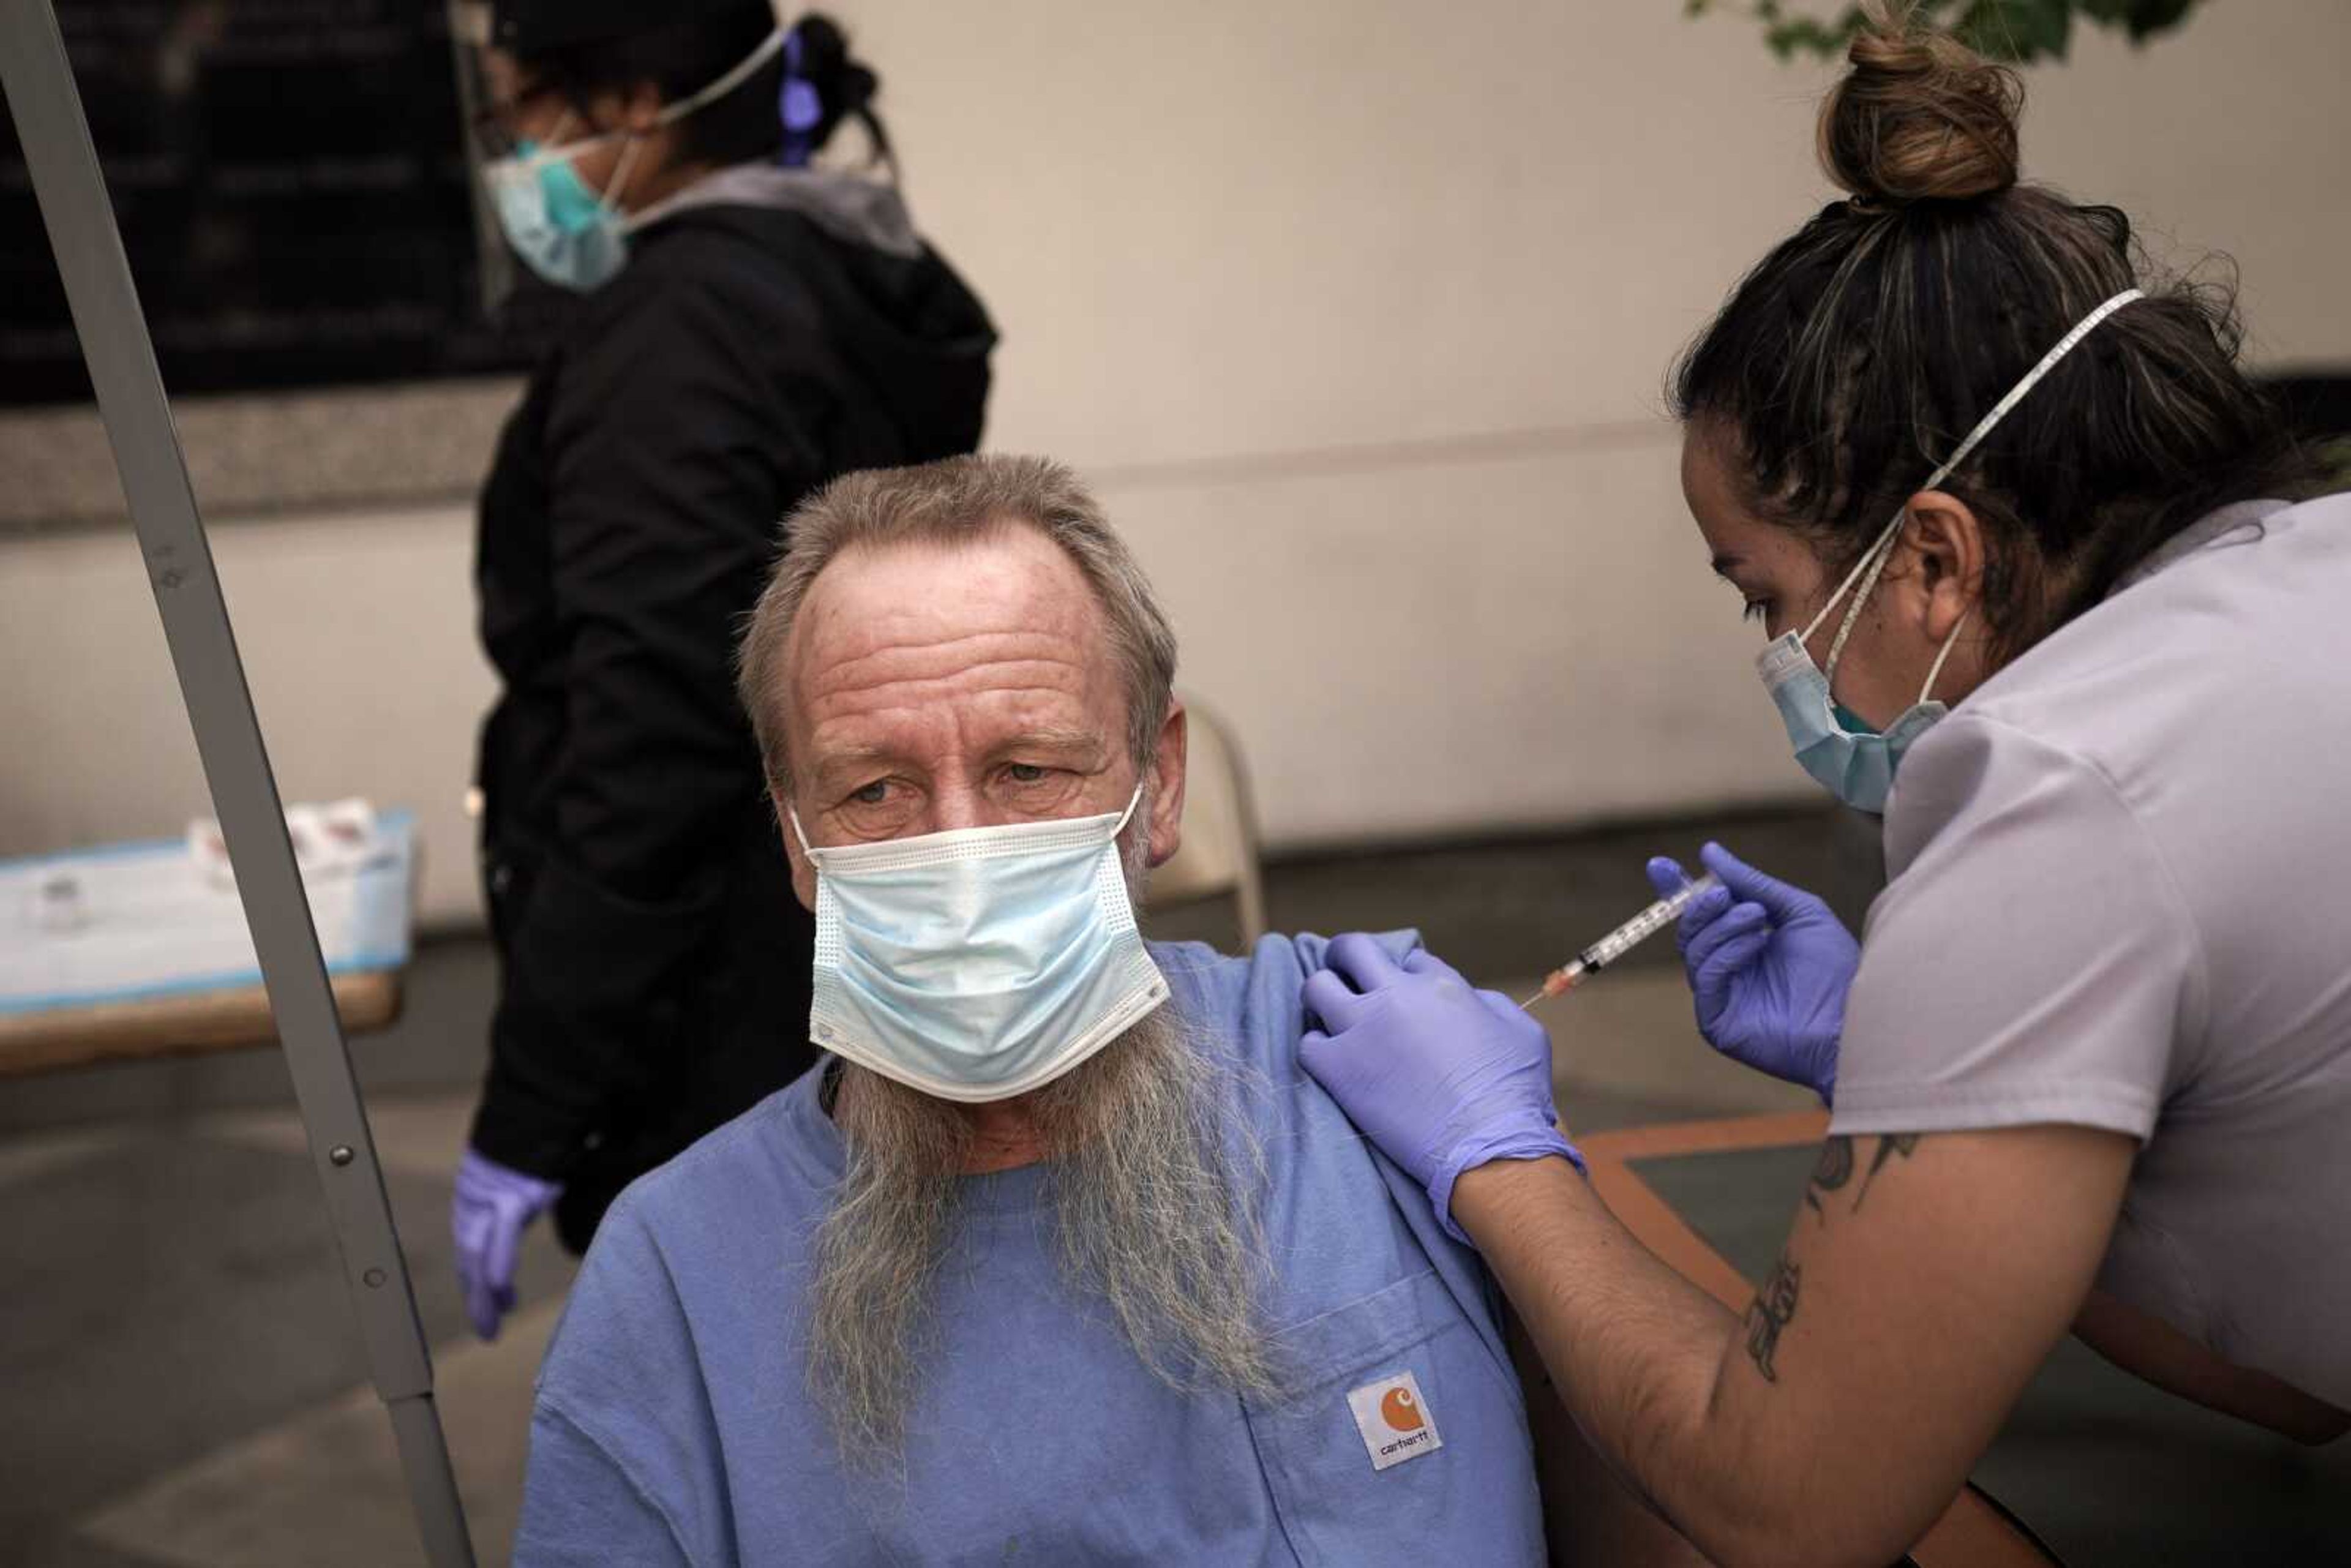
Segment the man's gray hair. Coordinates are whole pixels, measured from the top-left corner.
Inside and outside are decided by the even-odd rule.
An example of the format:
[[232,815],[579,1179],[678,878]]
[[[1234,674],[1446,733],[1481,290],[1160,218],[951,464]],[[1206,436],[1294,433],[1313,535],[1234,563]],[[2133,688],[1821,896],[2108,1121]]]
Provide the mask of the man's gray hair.
[[954,457],[917,466],[854,472],[831,482],[800,505],[786,521],[788,547],[749,619],[740,649],[737,691],[753,724],[769,784],[780,792],[791,787],[785,727],[787,656],[794,622],[820,572],[846,549],[904,544],[964,545],[985,539],[1011,526],[1031,526],[1061,548],[1090,583],[1103,616],[1113,651],[1122,664],[1128,704],[1129,744],[1138,770],[1147,770],[1171,701],[1177,649],[1174,635],[1134,556],[1110,527],[1098,502],[1070,469],[1044,458],[989,455]]

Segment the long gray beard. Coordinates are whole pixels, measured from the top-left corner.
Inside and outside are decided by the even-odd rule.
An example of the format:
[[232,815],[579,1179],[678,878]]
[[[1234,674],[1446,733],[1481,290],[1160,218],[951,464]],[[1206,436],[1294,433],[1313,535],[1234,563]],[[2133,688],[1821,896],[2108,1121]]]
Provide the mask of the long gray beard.
[[[1153,1375],[1180,1391],[1216,1386],[1269,1396],[1278,1385],[1259,1314],[1268,1257],[1253,1199],[1263,1185],[1261,1154],[1228,1096],[1249,1089],[1209,1063],[1167,1004],[1030,1100],[1048,1162],[1061,1275],[1074,1290],[1105,1302],[1125,1341]],[[844,1063],[833,1115],[848,1151],[846,1176],[819,1234],[808,1351],[809,1383],[852,1468],[877,1469],[903,1454],[907,1418],[939,1338],[934,1312],[938,1266],[957,1228],[961,1174],[971,1147],[970,1125],[957,1107]]]

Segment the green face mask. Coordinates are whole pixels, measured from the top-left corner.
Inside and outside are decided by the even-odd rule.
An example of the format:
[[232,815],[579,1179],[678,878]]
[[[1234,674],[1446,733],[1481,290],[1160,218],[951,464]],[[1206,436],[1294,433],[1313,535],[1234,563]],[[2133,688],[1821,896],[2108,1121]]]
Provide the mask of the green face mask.
[[[588,187],[570,160],[577,152],[611,138],[601,135],[544,148],[524,140],[513,155],[485,166],[484,176],[508,243],[533,271],[550,283],[579,291],[591,290],[611,278],[626,262],[627,248],[626,221],[614,204]],[[622,152],[607,193],[615,197],[624,189],[641,143],[632,136]]]

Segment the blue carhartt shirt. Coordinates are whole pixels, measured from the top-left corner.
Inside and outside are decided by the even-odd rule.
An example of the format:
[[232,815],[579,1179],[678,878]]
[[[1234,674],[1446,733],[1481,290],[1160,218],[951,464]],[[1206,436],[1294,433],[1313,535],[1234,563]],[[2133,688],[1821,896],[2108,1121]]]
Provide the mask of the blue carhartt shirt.
[[610,1211],[587,1258],[540,1375],[516,1564],[1114,1563],[1513,1565],[1544,1560],[1528,1428],[1490,1283],[1475,1256],[1441,1235],[1420,1187],[1376,1154],[1297,1064],[1301,980],[1322,963],[1322,938],[1267,936],[1244,960],[1191,945],[1152,949],[1204,1046],[1254,1071],[1271,1092],[1239,1096],[1266,1147],[1264,1215],[1275,1276],[1268,1312],[1290,1390],[1278,1402],[1172,1390],[1143,1368],[1098,1301],[1071,1291],[1058,1274],[1042,1166],[967,1179],[960,1231],[937,1278],[939,1342],[912,1416],[903,1474],[879,1479],[847,1474],[803,1382],[802,1337],[813,1236],[843,1165],[814,1071],[632,1186]]

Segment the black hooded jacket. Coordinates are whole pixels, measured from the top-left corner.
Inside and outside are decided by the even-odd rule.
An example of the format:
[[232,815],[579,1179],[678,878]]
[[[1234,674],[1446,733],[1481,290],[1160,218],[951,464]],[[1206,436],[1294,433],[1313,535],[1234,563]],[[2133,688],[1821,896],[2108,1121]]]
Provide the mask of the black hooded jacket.
[[484,643],[504,686],[480,741],[484,872],[502,980],[473,1146],[496,1162],[567,1184],[555,1215],[564,1242],[580,1250],[622,1186],[797,1076],[813,1059],[807,1030],[813,925],[794,896],[749,727],[732,686],[736,640],[783,542],[780,519],[813,488],[850,469],[920,462],[975,449],[981,429],[994,334],[982,306],[947,265],[914,237],[890,192],[841,176],[757,170],[733,198],[689,203],[635,233],[627,267],[582,302],[563,343],[539,366],[505,429],[481,500],[476,574]]

